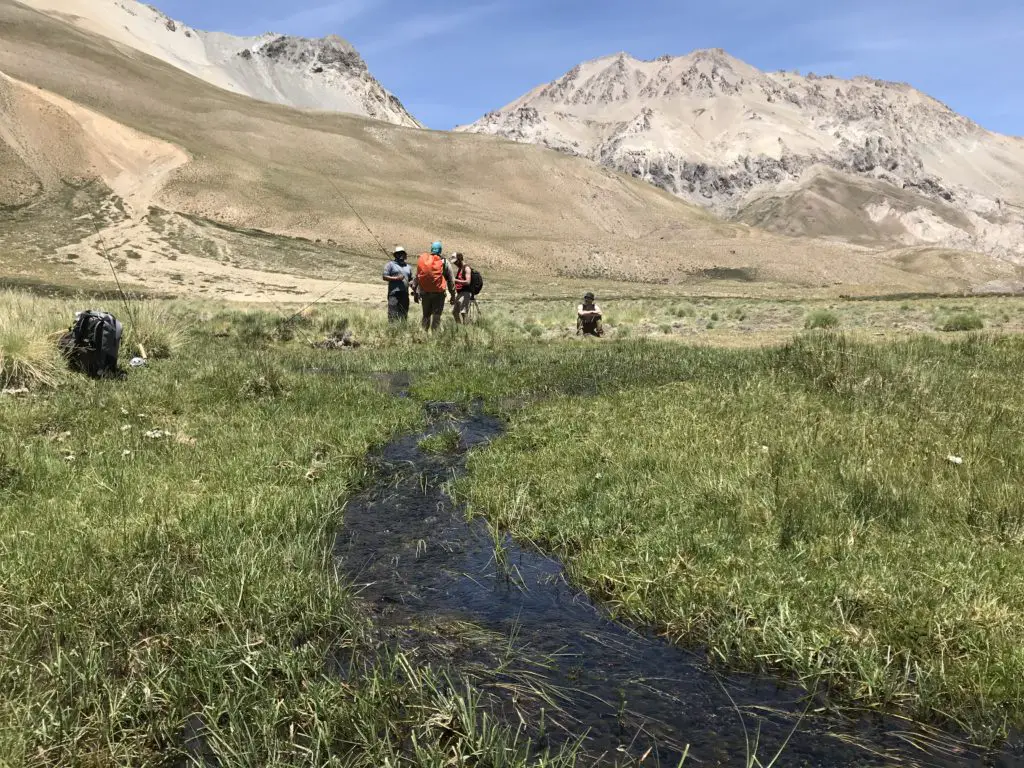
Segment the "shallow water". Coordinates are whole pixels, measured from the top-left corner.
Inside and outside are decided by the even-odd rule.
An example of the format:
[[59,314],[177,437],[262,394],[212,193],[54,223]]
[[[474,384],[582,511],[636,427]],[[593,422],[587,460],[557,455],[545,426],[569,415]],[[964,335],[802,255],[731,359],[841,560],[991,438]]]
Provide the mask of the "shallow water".
[[[466,451],[489,442],[504,430],[500,421],[478,413],[466,414],[450,404],[427,405],[433,424],[424,434],[399,437],[372,457],[380,482],[348,503],[334,550],[341,572],[354,584],[383,627],[444,626],[445,622],[469,622],[516,646],[522,652],[546,662],[539,675],[560,692],[561,714],[551,715],[545,743],[561,743],[586,735],[587,763],[611,765],[646,756],[643,766],[676,766],[689,746],[687,765],[743,765],[754,751],[765,766],[783,748],[779,765],[833,766],[916,765],[944,766],[1020,764],[1019,756],[986,756],[950,738],[937,738],[895,719],[865,717],[857,721],[835,717],[800,717],[807,707],[804,692],[770,678],[744,675],[723,679],[699,656],[614,622],[595,604],[567,583],[559,562],[504,538],[498,548],[482,521],[469,522],[444,491],[444,484],[464,471]],[[443,457],[427,455],[417,447],[421,438],[450,428],[460,431],[459,450]],[[912,745],[930,743],[927,752]]]

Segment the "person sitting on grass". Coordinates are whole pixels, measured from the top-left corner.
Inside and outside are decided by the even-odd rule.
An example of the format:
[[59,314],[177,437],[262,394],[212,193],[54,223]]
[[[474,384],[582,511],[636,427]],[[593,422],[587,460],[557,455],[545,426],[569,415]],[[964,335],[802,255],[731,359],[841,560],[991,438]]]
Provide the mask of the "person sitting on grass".
[[581,334],[587,336],[599,337],[603,336],[602,315],[600,308],[595,302],[595,295],[591,292],[587,292],[583,299],[583,303],[578,307],[577,318],[577,335]]

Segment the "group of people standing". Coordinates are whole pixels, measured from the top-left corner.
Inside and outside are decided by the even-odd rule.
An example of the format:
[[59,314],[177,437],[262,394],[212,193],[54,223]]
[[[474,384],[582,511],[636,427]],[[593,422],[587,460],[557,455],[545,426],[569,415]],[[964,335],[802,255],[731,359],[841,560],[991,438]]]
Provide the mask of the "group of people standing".
[[[390,323],[407,321],[410,307],[410,297],[422,307],[422,327],[429,332],[440,327],[447,294],[453,307],[453,316],[457,324],[467,324],[475,296],[482,288],[482,277],[467,264],[462,253],[456,251],[450,261],[443,256],[443,244],[439,241],[432,244],[430,251],[419,256],[414,274],[405,249],[399,245],[394,248],[392,259],[384,266],[383,279],[388,285],[388,316]],[[582,304],[577,307],[577,334],[600,337],[604,334],[602,324],[602,312],[596,303],[594,294],[587,291]]]
[[383,273],[383,280],[388,283],[388,317],[391,322],[407,321],[409,311],[410,297],[422,307],[422,327],[428,331],[437,329],[440,325],[447,295],[453,308],[453,317],[458,324],[466,324],[474,296],[473,270],[466,263],[463,253],[455,252],[450,261],[443,256],[443,246],[441,242],[433,242],[430,251],[419,256],[414,276],[412,266],[407,263],[408,255],[402,246],[395,246],[392,260],[386,264]]

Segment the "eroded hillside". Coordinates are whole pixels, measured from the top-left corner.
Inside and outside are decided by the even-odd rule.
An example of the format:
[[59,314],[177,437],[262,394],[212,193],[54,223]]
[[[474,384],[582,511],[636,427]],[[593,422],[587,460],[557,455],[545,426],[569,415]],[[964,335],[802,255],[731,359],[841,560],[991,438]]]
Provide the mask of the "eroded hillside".
[[7,268],[48,273],[65,270],[88,277],[109,269],[102,254],[108,248],[133,282],[164,288],[259,298],[303,295],[344,280],[340,295],[378,295],[380,251],[347,204],[354,204],[380,240],[416,249],[438,237],[466,252],[498,281],[565,276],[664,284],[688,284],[719,275],[740,274],[750,283],[844,290],[960,290],[1015,278],[1015,270],[1003,262],[970,255],[952,276],[929,266],[949,260],[945,252],[908,261],[902,251],[883,255],[820,240],[774,236],[742,224],[728,223],[659,189],[576,158],[491,137],[423,131],[339,114],[309,113],[254,100],[204,83],[167,64],[9,0],[0,3],[0,69],[17,108],[6,108],[3,159],[20,192],[7,191],[5,258]]

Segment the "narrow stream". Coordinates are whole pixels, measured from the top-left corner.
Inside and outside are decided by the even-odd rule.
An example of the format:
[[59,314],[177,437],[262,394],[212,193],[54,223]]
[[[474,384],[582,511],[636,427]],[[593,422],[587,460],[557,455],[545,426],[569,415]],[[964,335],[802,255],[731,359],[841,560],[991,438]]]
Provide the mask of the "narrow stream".
[[[469,523],[445,492],[444,484],[464,472],[466,452],[484,445],[504,431],[495,418],[436,403],[428,408],[433,421],[425,433],[398,438],[372,457],[379,483],[348,502],[334,551],[341,572],[355,586],[383,629],[403,638],[403,628],[472,624],[524,655],[545,661],[534,674],[558,693],[559,709],[547,711],[542,745],[569,742],[583,736],[588,765],[618,765],[645,757],[642,766],[677,766],[688,747],[687,765],[747,765],[751,753],[767,766],[781,748],[780,766],[865,766],[898,765],[950,766],[1019,764],[1017,757],[984,756],[964,745],[895,720],[869,716],[856,721],[836,717],[802,717],[807,701],[802,691],[769,678],[745,675],[722,678],[699,656],[611,621],[601,608],[567,583],[559,562],[504,539],[498,546],[481,520]],[[454,429],[459,431],[459,448],[443,456],[429,455],[419,448],[420,439]],[[460,655],[463,661],[481,650],[470,648]],[[414,645],[418,635],[406,631],[405,638]],[[457,673],[460,656],[452,663]]]

